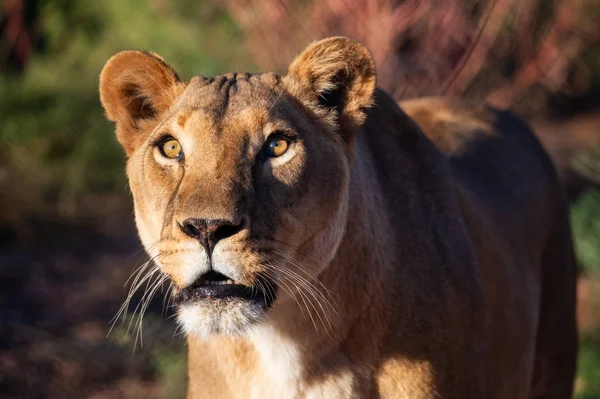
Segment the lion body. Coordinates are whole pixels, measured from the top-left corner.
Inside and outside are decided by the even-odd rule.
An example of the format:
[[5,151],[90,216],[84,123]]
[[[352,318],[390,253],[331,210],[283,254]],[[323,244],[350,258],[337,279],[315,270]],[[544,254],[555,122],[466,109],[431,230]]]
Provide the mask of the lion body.
[[[339,296],[346,320],[352,320],[342,340],[313,333],[314,329],[295,306],[277,309],[270,319],[277,327],[263,328],[248,340],[223,338],[200,342],[190,339],[190,397],[272,398],[492,398],[497,399],[571,398],[576,358],[575,287],[576,272],[563,194],[550,161],[526,126],[513,115],[439,99],[424,99],[400,104],[424,128],[425,137],[408,117],[383,94],[369,115],[357,143],[352,175],[350,220],[337,257],[320,280]],[[381,268],[378,278],[369,278],[370,268]]]
[[488,383],[488,397],[509,398],[568,398],[572,396],[577,354],[577,332],[575,312],[577,272],[567,211],[567,202],[551,161],[527,126],[510,112],[492,110],[486,107],[449,99],[424,99],[404,102],[401,107],[411,116],[443,154],[457,188],[461,211],[477,260],[484,305],[484,335],[488,348],[486,375],[498,377]]
[[[245,285],[261,287],[260,274],[271,276],[279,288],[271,305],[263,307],[235,298],[224,301],[209,298],[181,305],[178,319],[188,336],[189,398],[249,398],[564,399],[571,398],[576,358],[575,287],[576,272],[565,200],[553,166],[525,124],[511,114],[447,99],[422,99],[397,104],[375,87],[375,71],[367,50],[349,39],[335,38],[313,44],[290,67],[289,75],[281,79],[271,75],[226,75],[209,80],[195,79],[184,85],[157,56],[132,52],[119,54],[109,61],[101,77],[101,96],[109,118],[117,122],[117,136],[128,154],[128,175],[134,196],[137,223],[144,246],[179,290],[189,289],[211,269]],[[181,224],[191,216],[231,220],[236,229],[207,253]],[[289,141],[290,150],[278,159],[263,157],[266,132],[290,129],[301,138]],[[165,131],[187,151],[183,159],[166,159],[156,147]],[[284,242],[287,252],[276,245]]]

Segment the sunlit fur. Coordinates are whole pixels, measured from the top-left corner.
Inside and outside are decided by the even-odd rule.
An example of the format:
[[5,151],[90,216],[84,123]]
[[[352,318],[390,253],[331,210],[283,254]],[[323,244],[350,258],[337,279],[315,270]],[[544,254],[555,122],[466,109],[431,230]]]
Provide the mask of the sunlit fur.
[[[178,307],[178,321],[189,342],[189,398],[420,398],[567,399],[571,394],[576,354],[574,306],[575,269],[566,209],[553,167],[527,127],[513,115],[453,100],[428,99],[401,104],[422,128],[423,132],[386,94],[375,88],[375,66],[367,49],[348,38],[333,38],[313,43],[291,63],[287,74],[231,74],[182,82],[171,67],[155,54],[131,51],[119,53],[108,61],[100,77],[100,96],[108,118],[116,123],[117,138],[125,149],[139,235],[152,261],[134,279],[132,289],[150,283],[141,308],[146,306],[158,286],[167,278],[175,295],[212,267],[235,281],[254,288],[275,299],[271,307],[239,299],[206,299]],[[179,225],[186,218],[245,220],[244,229],[218,242],[210,258],[197,240],[186,235]],[[262,151],[271,133],[291,136],[289,148],[281,157],[265,157]],[[164,157],[158,147],[168,135],[178,140],[184,154],[180,161]],[[276,293],[266,281],[277,284]]]

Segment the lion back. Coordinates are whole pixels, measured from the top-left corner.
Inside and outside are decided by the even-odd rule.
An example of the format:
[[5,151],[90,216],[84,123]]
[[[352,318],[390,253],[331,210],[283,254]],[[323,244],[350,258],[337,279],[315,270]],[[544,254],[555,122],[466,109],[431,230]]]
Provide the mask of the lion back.
[[[457,184],[463,215],[477,254],[482,274],[488,314],[487,333],[492,344],[491,375],[504,375],[512,369],[516,371],[515,378],[523,378],[523,385],[533,393],[532,397],[570,397],[575,369],[577,345],[575,310],[576,267],[565,196],[554,166],[529,127],[512,113],[450,99],[422,99],[400,103],[401,107],[418,125],[444,156]],[[506,360],[512,350],[520,361],[511,365]],[[523,366],[532,362],[534,367]]]

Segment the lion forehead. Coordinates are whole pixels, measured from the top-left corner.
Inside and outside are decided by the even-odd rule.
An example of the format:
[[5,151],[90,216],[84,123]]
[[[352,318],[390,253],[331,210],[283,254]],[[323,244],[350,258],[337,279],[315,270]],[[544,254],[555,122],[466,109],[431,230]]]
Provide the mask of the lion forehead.
[[278,75],[271,73],[258,74],[242,73],[230,73],[212,78],[196,77],[191,79],[178,100],[179,106],[183,108],[194,109],[201,109],[212,114],[216,120],[231,114],[235,114],[248,107],[259,108],[270,108],[281,91],[281,80]]

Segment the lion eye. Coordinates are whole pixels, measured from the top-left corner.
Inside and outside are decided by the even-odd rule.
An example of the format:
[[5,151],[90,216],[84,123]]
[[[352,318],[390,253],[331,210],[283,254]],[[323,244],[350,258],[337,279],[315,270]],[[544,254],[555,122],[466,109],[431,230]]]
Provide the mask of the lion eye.
[[170,158],[176,158],[180,156],[182,151],[181,152],[181,147],[179,142],[174,139],[170,139],[166,141],[161,145],[161,149],[165,157]]
[[284,154],[287,150],[289,146],[288,141],[281,137],[272,138],[268,143],[266,147],[266,155],[269,157],[278,157]]

